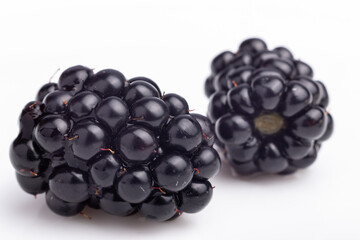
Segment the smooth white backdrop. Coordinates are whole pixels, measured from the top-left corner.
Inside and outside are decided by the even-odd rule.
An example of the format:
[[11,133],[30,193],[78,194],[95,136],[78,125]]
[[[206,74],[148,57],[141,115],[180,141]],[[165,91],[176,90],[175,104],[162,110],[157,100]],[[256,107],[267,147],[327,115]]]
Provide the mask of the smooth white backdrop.
[[[270,1],[212,1],[208,0],[156,1],[131,0],[127,1],[44,1],[6,1],[0,0],[0,102],[1,110],[0,225],[1,239],[181,239],[300,239],[360,239],[360,172],[359,142],[360,65],[359,2],[354,0],[332,1],[290,1],[286,0]],[[331,140],[323,145],[317,162],[307,170],[285,177],[274,176],[241,178],[232,175],[228,165],[224,163],[222,171],[212,182],[216,187],[211,203],[203,212],[193,215],[185,214],[174,222],[158,223],[138,217],[120,218],[107,215],[103,212],[86,209],[87,213],[94,218],[90,221],[80,216],[69,218],[58,217],[46,208],[43,195],[35,198],[24,193],[17,184],[8,155],[9,145],[18,133],[17,119],[24,104],[33,99],[40,86],[45,83],[57,68],[64,69],[77,63],[98,69],[113,68],[120,70],[128,77],[143,75],[154,79],[164,91],[180,93],[187,99],[192,109],[204,114],[207,108],[207,100],[203,92],[203,83],[209,72],[209,63],[216,54],[223,50],[236,50],[240,41],[253,36],[263,37],[271,48],[281,45],[289,47],[297,57],[314,66],[315,78],[322,80],[328,88],[331,98],[329,110],[334,115],[336,131]]]

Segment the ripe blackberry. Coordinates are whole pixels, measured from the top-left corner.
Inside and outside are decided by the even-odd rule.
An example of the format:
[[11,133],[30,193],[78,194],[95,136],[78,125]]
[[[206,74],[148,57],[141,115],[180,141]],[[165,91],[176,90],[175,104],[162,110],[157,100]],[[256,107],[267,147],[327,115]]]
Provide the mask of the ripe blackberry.
[[260,39],[248,39],[243,42],[236,53],[226,51],[215,57],[211,64],[212,73],[207,79],[205,85],[205,93],[210,99],[208,110],[208,117],[215,126],[218,146],[225,152],[226,157],[237,172],[241,174],[249,174],[257,172],[262,172],[274,174],[288,174],[312,164],[315,160],[321,144],[331,136],[333,129],[333,119],[326,109],[329,102],[328,94],[322,82],[313,80],[313,72],[311,67],[304,62],[294,59],[292,53],[284,47],[279,47],[272,50],[268,50],[266,43]]
[[15,169],[18,182],[24,191],[34,195],[46,192],[46,202],[50,209],[56,213],[65,216],[72,216],[81,212],[86,205],[96,208],[100,208],[113,215],[126,216],[139,212],[144,216],[161,221],[173,219],[184,212],[193,213],[202,210],[212,198],[212,188],[208,179],[216,175],[220,168],[220,159],[218,154],[212,147],[214,143],[214,130],[210,120],[200,114],[190,114],[186,100],[175,93],[162,95],[160,89],[152,80],[142,77],[127,80],[120,72],[110,69],[103,70],[95,74],[91,69],[81,66],[74,66],[64,71],[61,75],[58,83],[48,83],[41,88],[35,101],[28,103],[24,108],[20,117],[20,133],[12,145],[10,151],[10,159]]

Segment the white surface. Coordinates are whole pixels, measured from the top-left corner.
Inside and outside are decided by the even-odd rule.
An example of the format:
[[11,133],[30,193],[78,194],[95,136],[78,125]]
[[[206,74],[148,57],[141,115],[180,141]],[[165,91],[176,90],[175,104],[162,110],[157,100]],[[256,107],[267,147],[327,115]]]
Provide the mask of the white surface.
[[[192,239],[236,239],[325,239],[360,239],[360,207],[359,106],[360,92],[359,67],[360,43],[359,26],[360,20],[358,1],[265,1],[167,1],[44,1],[33,0],[29,1],[0,1],[0,35],[1,133],[0,216],[0,231],[2,239]],[[216,186],[213,199],[207,209],[198,214],[192,215],[185,214],[175,222],[157,223],[137,217],[123,218],[113,217],[99,211],[85,210],[94,218],[90,221],[82,217],[64,218],[55,215],[46,208],[43,195],[35,199],[22,191],[17,184],[8,156],[8,147],[18,133],[17,118],[24,104],[33,99],[40,86],[45,83],[57,68],[64,69],[75,64],[82,64],[96,69],[113,68],[120,70],[128,77],[143,75],[155,79],[164,91],[182,94],[197,112],[206,113],[207,100],[203,92],[203,83],[209,72],[209,61],[219,52],[226,49],[236,50],[239,42],[250,36],[264,37],[270,48],[283,44],[292,50],[296,58],[300,58],[313,66],[316,78],[321,80],[326,84],[331,96],[330,111],[335,118],[336,130],[331,140],[323,145],[317,162],[307,170],[285,177],[272,176],[256,178],[240,178],[231,176],[228,166],[224,164],[221,174],[211,181]]]

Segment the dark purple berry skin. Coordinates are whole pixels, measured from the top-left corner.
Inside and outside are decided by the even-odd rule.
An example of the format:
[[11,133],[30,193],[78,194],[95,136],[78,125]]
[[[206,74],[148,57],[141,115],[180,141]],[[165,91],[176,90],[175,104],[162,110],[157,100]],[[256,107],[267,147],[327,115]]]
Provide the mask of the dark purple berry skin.
[[39,91],[36,97],[36,101],[42,102],[43,100],[48,94],[53,92],[59,90],[59,87],[57,83],[46,83],[48,84],[43,85]]
[[195,171],[194,174],[195,177],[207,179],[211,178],[218,174],[219,170],[220,172],[221,162],[220,157],[216,150],[210,147],[205,146],[205,147],[200,148],[193,158],[191,160],[193,166]]
[[[78,65],[65,70],[61,75],[58,84],[50,83],[43,86],[38,93],[37,100],[27,103],[23,109],[19,118],[20,132],[10,147],[10,160],[15,170],[18,183],[25,192],[35,195],[46,192],[46,202],[50,210],[61,216],[87,215],[82,212],[86,206],[117,216],[127,216],[137,213],[158,221],[166,221],[176,219],[186,210],[192,213],[202,210],[209,202],[212,191],[211,184],[206,181],[218,173],[220,168],[220,159],[213,147],[215,140],[214,124],[206,117],[199,114],[190,113],[187,101],[179,95],[162,93],[154,81],[145,77],[138,77],[127,80],[121,72],[111,69],[106,69],[94,74],[91,69]],[[243,57],[235,56],[236,64],[249,62],[249,56],[245,55]]]
[[331,115],[332,114],[326,113],[327,117],[327,121],[328,121],[327,127],[324,134],[323,134],[321,138],[318,139],[318,143],[319,141],[320,143],[325,141],[329,139],[331,136],[333,132],[334,128],[334,124],[333,119]]
[[270,77],[268,76],[275,77],[283,78],[285,77],[278,69],[274,68],[268,68],[263,67],[252,70],[252,73],[249,78],[248,82],[250,83],[256,79],[258,78],[265,77]]
[[259,151],[260,144],[259,140],[255,137],[250,137],[244,144],[238,145],[226,145],[225,149],[228,154],[228,155],[232,156],[232,160],[239,163],[246,162],[254,160],[257,156]]
[[164,195],[154,194],[156,195],[152,196],[142,204],[140,211],[142,215],[148,218],[158,221],[165,221],[169,220],[175,216],[177,214],[179,214],[178,205],[174,196],[175,195]]
[[288,90],[285,95],[283,99],[284,99],[282,110],[281,112],[283,116],[290,117],[291,117],[302,111],[302,110],[306,108],[311,104],[313,100],[313,96],[312,94],[305,86],[298,82],[294,81],[293,81],[288,84]]
[[45,151],[52,153],[62,149],[63,148],[64,136],[69,132],[70,128],[70,123],[67,119],[60,115],[48,115],[41,119],[41,120],[34,130],[34,135],[37,142]]
[[115,158],[114,154],[108,153],[100,153],[93,164],[92,164],[90,169],[90,173],[94,182],[99,186],[103,187],[104,188],[113,186],[115,179],[116,175],[120,168],[119,160]]
[[131,215],[137,212],[137,208],[131,204],[121,199],[117,194],[110,191],[105,193],[104,193],[103,197],[100,200],[100,205],[101,209],[110,214],[123,217]]
[[296,168],[292,166],[288,166],[286,169],[278,173],[278,175],[283,175],[281,176],[288,175],[295,173],[297,170]]
[[263,78],[258,78],[254,80],[251,87],[252,87],[253,99],[258,108],[260,108],[266,111],[270,111],[275,109],[279,104],[285,87],[283,82],[280,78],[276,77],[261,77]]
[[252,74],[254,70],[255,69],[251,66],[240,66],[242,67],[238,67],[230,69],[227,73],[226,78],[227,90],[232,88],[243,83],[248,83]]
[[145,97],[155,97],[160,98],[160,94],[156,87],[150,83],[146,81],[141,80],[137,80],[130,83],[129,87],[124,98],[129,107],[136,101]]
[[117,146],[119,151],[122,155],[125,160],[131,163],[145,163],[153,159],[157,152],[158,145],[155,136],[147,129],[142,127],[136,126],[131,126],[127,128],[122,130],[119,134],[117,142]]
[[103,127],[99,124],[91,121],[86,121],[84,122],[80,122],[75,125],[71,134],[71,136],[76,139],[71,141],[71,149],[74,155],[79,158],[84,160],[88,160],[95,156],[101,149],[107,145],[106,132]]
[[210,76],[206,79],[205,86],[205,94],[208,98],[209,97],[215,92],[215,89],[213,85],[213,78],[214,77]]
[[177,154],[170,154],[164,156],[157,161],[152,168],[153,168],[153,173],[156,183],[166,191],[177,192],[185,188],[189,184],[192,179],[193,175],[193,167],[191,163],[190,159],[183,155]]
[[298,168],[300,169],[305,168],[313,164],[316,159],[318,150],[319,150],[319,146],[315,145],[305,157],[301,159],[295,160],[291,160],[290,163],[292,167]]
[[293,122],[289,127],[290,127],[290,131],[297,136],[298,136],[305,139],[317,139],[323,136],[325,132],[326,128],[328,124],[325,111],[322,108],[318,107],[313,107],[307,111],[301,116],[295,120]]
[[56,196],[53,192],[49,191],[46,194],[46,202],[49,208],[55,213],[59,215],[66,216],[66,217],[73,216],[78,214],[83,210],[85,206],[85,202],[80,203],[72,202],[67,202],[63,200]]
[[312,95],[312,103],[316,105],[319,104],[320,100],[320,90],[319,85],[310,78],[308,77],[295,77],[294,80],[294,82],[297,82],[301,84],[307,88],[310,92]]
[[253,57],[251,53],[239,53],[241,54],[237,54],[234,59],[230,62],[230,64],[237,68],[240,67],[244,66],[248,66],[252,64],[253,60]]
[[100,102],[101,101],[100,97],[96,94],[92,92],[87,91],[83,91],[75,96],[69,101],[68,106],[71,117],[75,119],[82,119],[88,117],[92,114],[94,110]]
[[281,155],[280,151],[274,143],[270,143],[264,146],[264,152],[265,152],[261,157],[258,162],[259,168],[263,171],[267,173],[279,173],[286,169],[288,167],[288,163],[286,159]]
[[119,130],[125,126],[129,120],[129,109],[127,105],[124,101],[117,97],[112,96],[103,100],[99,105],[96,110],[96,115],[97,119],[111,130],[112,134],[116,134]]
[[262,66],[268,68],[273,68],[278,70],[284,75],[288,78],[291,78],[293,75],[294,71],[294,67],[292,63],[292,62],[287,59],[281,59],[275,58],[277,59],[270,59],[263,62]]
[[183,190],[182,190],[180,194],[181,210],[187,213],[195,213],[200,211],[207,206],[210,201],[212,197],[213,191],[213,189],[209,181],[203,180],[195,180],[190,184]]
[[252,130],[251,126],[247,120],[240,115],[234,114],[227,114],[223,116],[216,122],[215,130],[216,134],[220,141],[226,144],[233,145],[239,145],[244,143],[250,138],[252,134]]
[[324,84],[320,81],[318,81],[316,82],[319,88],[320,92],[320,97],[319,102],[320,100],[319,104],[321,107],[326,108],[329,104],[329,98],[328,93],[326,89]]
[[[310,166],[315,160],[321,144],[332,136],[334,126],[333,119],[326,109],[329,103],[329,96],[325,86],[322,82],[313,80],[313,70],[307,63],[295,59],[293,54],[286,47],[278,47],[270,51],[262,39],[248,39],[241,44],[235,58],[227,63],[222,61],[221,70],[214,72],[211,65],[211,73],[206,81],[205,86],[207,93],[211,93],[208,109],[208,117],[215,126],[216,139],[215,143],[223,150],[232,167],[241,175],[248,175],[259,172],[284,175],[293,173],[300,169]],[[249,61],[235,61],[235,59],[245,54],[249,55]],[[231,56],[231,51],[226,54]]]
[[230,69],[227,68],[222,71],[214,77],[213,84],[215,91],[227,90],[228,89],[227,82],[227,77],[230,73]]
[[270,51],[265,51],[261,52],[254,56],[253,66],[259,68],[257,67],[263,66],[266,62],[270,60],[277,59],[279,58],[279,55],[277,53]]
[[233,60],[235,56],[236,55],[229,51],[226,51],[222,53],[215,57],[211,64],[211,68],[212,72],[217,73],[218,73],[222,70]]
[[30,194],[36,195],[39,194],[46,192],[48,187],[46,180],[43,176],[24,176],[18,173],[16,173],[16,177],[19,184],[22,189],[26,192]]
[[210,98],[210,103],[208,107],[208,116],[210,120],[214,123],[216,120],[227,112],[229,108],[227,100],[227,96],[226,92],[222,91],[221,91],[213,94]]
[[92,91],[96,93],[101,97],[104,98],[112,96],[120,96],[124,90],[125,88],[125,82],[126,80],[123,74],[118,71],[111,69],[107,69],[101,71],[97,73],[91,77],[85,80],[84,85],[85,89]]
[[42,159],[35,149],[33,141],[21,138],[21,134],[12,144],[10,148],[10,159],[13,166],[18,174],[29,177],[34,177],[34,175],[45,170],[49,164],[47,160]]
[[67,109],[67,105],[69,101],[72,97],[72,93],[66,91],[58,90],[48,94],[43,101],[45,106],[45,107],[44,111],[48,113],[58,114],[63,113],[65,113]]
[[163,98],[164,102],[165,102],[169,109],[171,117],[172,116],[176,116],[189,113],[189,108],[188,104],[184,98],[176,94],[172,93],[168,94],[166,94]]
[[294,61],[294,63],[296,71],[296,76],[301,76],[308,77],[312,78],[313,76],[313,71],[311,67],[307,64],[305,62],[299,61]]
[[231,158],[231,156],[227,156],[228,159],[230,164],[237,173],[241,175],[250,175],[256,173],[260,170],[254,161],[238,162]]
[[133,120],[136,124],[142,125],[150,129],[155,131],[159,131],[164,125],[168,120],[170,115],[169,110],[165,102],[158,98],[152,97],[146,97],[137,101],[132,105],[131,110],[131,116]]
[[32,101],[25,105],[25,106],[21,113],[19,120],[20,130],[21,134],[21,138],[26,139],[32,139],[33,129],[38,122],[39,122],[40,118],[44,112],[44,106],[43,104],[36,101]]
[[94,72],[90,69],[86,67],[79,65],[72,67],[65,70],[61,75],[59,79],[59,88],[64,91],[69,91],[75,94],[79,92],[83,89],[83,85],[85,81],[91,77],[92,77],[93,73]]
[[[296,160],[304,158],[310,151],[313,147],[313,142],[305,139],[299,138],[294,137],[289,135],[285,135],[283,136],[282,137],[282,143],[284,144],[279,145],[279,148],[286,157],[293,160]],[[279,141],[281,141],[280,138]]]
[[192,152],[198,148],[202,142],[203,136],[201,127],[199,123],[190,115],[179,115],[171,120],[164,128],[162,134],[162,145],[168,149],[171,150],[183,152]]
[[158,85],[152,80],[148,78],[144,77],[136,77],[134,78],[128,80],[128,81],[130,84],[134,82],[141,81],[149,83],[151,85],[156,88],[159,94],[160,97],[162,94],[162,93]]
[[84,174],[79,171],[67,169],[55,173],[49,180],[49,187],[52,192],[57,196],[63,200],[68,202],[72,202],[79,203],[85,201],[89,198],[88,188],[88,184],[86,182]]
[[254,114],[256,111],[255,107],[252,102],[251,95],[251,87],[247,84],[241,84],[241,85],[234,87],[228,92],[227,97],[227,101],[231,109],[232,109],[237,113],[246,113],[250,115]]
[[144,201],[151,194],[152,190],[152,178],[149,170],[145,168],[141,167],[133,167],[127,169],[118,176],[117,181],[116,189],[119,196],[126,201],[130,203],[140,203]]
[[252,39],[248,39],[242,42],[239,48],[239,52],[248,52],[252,54],[256,54],[267,50],[267,46],[265,42],[262,40],[258,38],[250,38]]
[[194,118],[195,118],[198,123],[199,123],[202,130],[203,136],[203,144],[208,146],[211,147],[214,145],[215,139],[214,126],[208,118],[200,114],[197,114],[195,113],[190,115]]
[[283,47],[278,47],[273,50],[273,51],[277,53],[280,57],[284,59],[288,59],[292,60],[293,59],[293,55],[287,48]]

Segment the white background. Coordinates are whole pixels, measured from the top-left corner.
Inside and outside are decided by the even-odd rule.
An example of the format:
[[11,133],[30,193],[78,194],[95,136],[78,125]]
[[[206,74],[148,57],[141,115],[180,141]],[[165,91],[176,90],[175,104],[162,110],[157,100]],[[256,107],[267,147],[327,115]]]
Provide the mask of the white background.
[[[0,98],[1,110],[0,233],[2,239],[214,239],[317,239],[360,239],[360,159],[359,155],[360,117],[360,73],[360,37],[359,30],[360,18],[358,1],[304,1],[211,1],[207,0],[155,1],[67,1],[0,1]],[[232,176],[228,165],[224,163],[222,171],[212,182],[216,187],[212,201],[204,211],[194,215],[185,214],[174,222],[158,223],[135,216],[127,218],[112,217],[100,211],[86,209],[87,213],[94,218],[90,221],[80,216],[65,218],[56,215],[47,209],[43,196],[33,197],[23,192],[17,184],[8,155],[9,145],[18,133],[17,119],[23,106],[34,97],[40,86],[45,83],[57,68],[64,69],[77,63],[98,69],[113,68],[120,70],[129,78],[141,75],[153,78],[166,93],[175,92],[183,95],[197,112],[206,113],[207,99],[203,92],[203,83],[208,74],[211,59],[222,50],[236,50],[240,41],[253,36],[263,37],[271,48],[281,45],[289,47],[296,57],[308,62],[314,68],[315,76],[326,84],[331,96],[330,111],[335,118],[336,130],[331,140],[323,145],[317,162],[307,170],[285,177],[274,176],[242,178]]]

